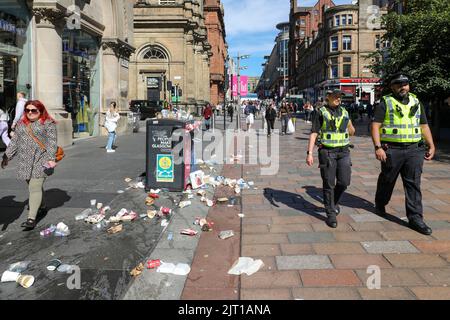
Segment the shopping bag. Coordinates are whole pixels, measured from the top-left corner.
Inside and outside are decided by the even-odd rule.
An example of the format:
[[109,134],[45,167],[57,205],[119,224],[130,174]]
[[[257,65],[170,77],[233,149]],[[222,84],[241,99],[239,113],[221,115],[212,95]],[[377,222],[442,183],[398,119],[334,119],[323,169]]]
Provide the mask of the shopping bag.
[[288,123],[287,133],[290,134],[296,133],[295,132],[295,127],[291,118]]

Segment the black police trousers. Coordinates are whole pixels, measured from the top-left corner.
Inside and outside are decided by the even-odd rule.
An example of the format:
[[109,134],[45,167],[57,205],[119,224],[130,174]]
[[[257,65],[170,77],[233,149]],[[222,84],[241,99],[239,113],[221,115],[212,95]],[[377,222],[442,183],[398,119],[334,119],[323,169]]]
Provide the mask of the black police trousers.
[[387,160],[381,164],[381,173],[378,180],[376,196],[375,200],[377,206],[386,206],[390,201],[398,176],[401,175],[405,192],[405,204],[407,217],[410,221],[416,219],[423,219],[422,195],[420,186],[425,154],[425,149],[417,144],[406,148],[390,147],[386,150]]
[[323,182],[323,190],[324,204],[327,215],[336,214],[336,205],[338,205],[343,194],[351,183],[351,163],[350,152],[347,146],[343,148],[332,148],[328,149],[324,148],[319,149],[319,165]]

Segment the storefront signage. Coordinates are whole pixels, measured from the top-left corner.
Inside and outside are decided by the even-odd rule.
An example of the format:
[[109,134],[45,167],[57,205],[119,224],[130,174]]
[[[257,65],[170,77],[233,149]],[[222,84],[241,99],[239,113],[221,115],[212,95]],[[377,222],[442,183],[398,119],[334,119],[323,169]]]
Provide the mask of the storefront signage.
[[24,28],[19,28],[13,23],[7,21],[3,19],[0,19],[0,31],[3,31],[12,33],[16,34],[21,37],[26,37],[26,29]]
[[376,78],[367,78],[365,79],[341,79],[341,83],[379,83],[380,81],[380,79]]
[[164,155],[158,154],[157,157],[157,164],[156,181],[159,182],[173,183],[174,181],[174,167],[173,156],[171,155]]
[[153,89],[159,89],[159,78],[149,77],[147,79],[147,87]]

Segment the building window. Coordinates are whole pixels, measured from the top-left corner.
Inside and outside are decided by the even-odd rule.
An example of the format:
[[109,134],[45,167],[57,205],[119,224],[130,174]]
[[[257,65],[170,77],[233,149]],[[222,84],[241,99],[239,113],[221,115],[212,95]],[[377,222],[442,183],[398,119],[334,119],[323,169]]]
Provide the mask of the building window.
[[331,79],[335,79],[339,77],[339,66],[337,65],[332,65],[330,71],[330,77]]
[[330,38],[330,50],[331,52],[335,52],[338,51],[338,37],[336,36],[334,36]]
[[351,41],[351,36],[347,35],[344,35],[343,38],[343,50],[352,50]]
[[333,18],[335,18],[335,24],[336,28],[338,26],[340,26],[340,17],[341,16],[337,15]]
[[381,47],[381,39],[380,35],[376,35],[375,38],[375,47],[376,49],[380,49]]
[[353,23],[353,16],[354,15],[351,14],[347,15],[347,23],[348,25],[352,25]]
[[145,60],[150,60],[161,59],[166,60],[168,59],[166,54],[164,51],[157,47],[151,47],[148,51],[147,50],[143,56],[144,61]]
[[347,25],[347,16],[346,15],[342,15],[341,19],[342,25]]
[[350,64],[343,64],[343,77],[351,77],[351,69],[352,65]]

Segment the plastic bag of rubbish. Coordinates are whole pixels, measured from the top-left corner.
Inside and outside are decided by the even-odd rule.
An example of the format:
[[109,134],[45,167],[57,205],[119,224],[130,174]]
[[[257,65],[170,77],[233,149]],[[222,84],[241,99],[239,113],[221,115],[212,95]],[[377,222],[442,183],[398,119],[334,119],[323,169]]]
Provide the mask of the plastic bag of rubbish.
[[31,262],[32,261],[20,261],[22,262],[17,262],[9,265],[8,270],[9,271],[13,272],[20,273],[24,272],[28,267]]
[[228,274],[235,275],[240,275],[244,273],[248,275],[249,276],[257,272],[264,264],[262,260],[255,260],[251,258],[245,257],[240,257],[234,264],[230,270],[229,269]]
[[68,226],[61,222],[59,223],[58,223],[56,227],[55,236],[66,236],[70,235],[70,231]]
[[160,266],[158,267],[157,272],[160,273],[173,273],[176,267],[174,264],[170,263],[166,263],[162,262]]

